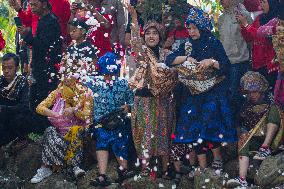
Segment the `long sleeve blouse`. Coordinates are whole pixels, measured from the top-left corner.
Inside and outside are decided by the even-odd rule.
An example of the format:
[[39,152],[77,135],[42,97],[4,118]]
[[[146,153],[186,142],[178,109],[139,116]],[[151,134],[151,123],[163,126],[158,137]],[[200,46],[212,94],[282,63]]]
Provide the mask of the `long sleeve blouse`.
[[[92,117],[93,103],[92,93],[85,87],[76,85],[76,91],[80,91],[79,95],[78,93],[78,98],[66,99],[66,108],[73,107],[77,107],[78,109],[75,113],[76,117],[83,121],[87,121],[86,124],[91,124]],[[47,98],[40,103],[36,108],[36,112],[41,115],[45,115],[44,114],[46,108],[50,109],[55,103],[58,95],[60,95],[62,91],[61,90],[59,86],[58,88],[50,93]]]
[[254,70],[260,69],[261,68],[266,67],[269,73],[270,72],[277,71],[279,66],[279,64],[271,63],[275,56],[275,53],[271,40],[264,36],[259,36],[258,34],[258,30],[261,25],[260,24],[260,16],[258,16],[252,24],[246,27],[242,27],[241,30],[243,36],[246,41],[252,43],[252,66]]

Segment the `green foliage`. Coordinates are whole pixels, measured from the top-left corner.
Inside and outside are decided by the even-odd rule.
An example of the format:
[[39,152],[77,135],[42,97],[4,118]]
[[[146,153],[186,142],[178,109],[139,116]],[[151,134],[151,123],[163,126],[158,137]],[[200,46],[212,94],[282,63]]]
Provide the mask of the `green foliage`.
[[16,28],[15,24],[13,19],[16,14],[14,10],[10,7],[9,6],[7,0],[0,0],[0,29],[6,42],[6,46],[5,47],[0,53],[0,57],[2,57],[2,55],[8,52],[15,52],[16,50],[15,42]]

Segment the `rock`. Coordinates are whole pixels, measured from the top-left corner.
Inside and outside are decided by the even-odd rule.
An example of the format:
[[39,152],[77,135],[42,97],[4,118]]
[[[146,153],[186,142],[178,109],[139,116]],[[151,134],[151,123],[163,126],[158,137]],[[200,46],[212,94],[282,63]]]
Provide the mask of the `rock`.
[[18,177],[11,175],[4,174],[0,173],[0,188],[11,189],[20,188],[22,185],[23,187],[24,181]]
[[208,168],[201,172],[199,171],[198,170],[195,174],[194,181],[194,189],[222,189],[228,177],[228,174],[220,173],[218,171],[216,172],[215,170]]
[[284,152],[281,153],[275,156],[270,157],[266,159],[262,162],[257,174],[256,173],[255,179],[255,183],[260,186],[264,188],[271,188],[280,185],[284,183]]
[[54,174],[49,177],[45,179],[41,182],[37,184],[32,184],[28,182],[26,182],[24,188],[33,189],[69,189],[77,189],[76,183],[74,181],[70,180],[66,180],[66,178],[65,174]]

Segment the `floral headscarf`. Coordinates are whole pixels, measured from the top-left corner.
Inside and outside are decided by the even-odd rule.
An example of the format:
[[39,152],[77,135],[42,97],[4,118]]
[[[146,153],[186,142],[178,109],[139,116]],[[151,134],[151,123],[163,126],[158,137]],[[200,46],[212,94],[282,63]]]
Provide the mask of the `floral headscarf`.
[[213,28],[213,24],[212,26],[211,20],[208,13],[205,12],[195,7],[190,9],[189,14],[186,21],[186,25],[193,24],[200,30],[204,30],[211,31]]
[[264,76],[257,72],[249,71],[241,78],[240,84],[241,88],[244,92],[266,92],[269,86],[268,82],[265,78]]

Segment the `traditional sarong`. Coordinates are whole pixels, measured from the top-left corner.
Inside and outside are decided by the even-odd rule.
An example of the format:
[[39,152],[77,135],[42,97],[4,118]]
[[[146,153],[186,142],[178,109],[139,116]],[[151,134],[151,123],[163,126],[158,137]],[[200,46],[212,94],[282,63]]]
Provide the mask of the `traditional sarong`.
[[134,100],[134,105],[132,113],[132,128],[133,138],[137,153],[138,157],[141,158],[148,154],[149,156],[168,155],[170,147],[170,135],[174,129],[175,121],[175,116],[174,103],[171,97],[167,96],[162,98],[148,97],[142,97],[136,96]]

